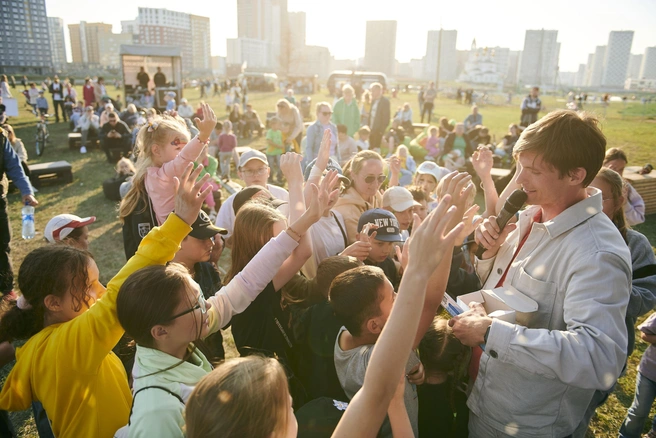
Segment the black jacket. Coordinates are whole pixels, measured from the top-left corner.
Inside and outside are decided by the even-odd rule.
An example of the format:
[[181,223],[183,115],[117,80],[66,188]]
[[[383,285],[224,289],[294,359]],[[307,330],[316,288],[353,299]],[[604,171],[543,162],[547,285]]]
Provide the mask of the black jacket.
[[[385,96],[381,96],[378,103],[374,120],[371,119],[371,112],[369,118],[369,126],[372,132],[376,132],[383,133],[386,129],[390,122],[391,113],[390,108],[390,102]],[[372,107],[373,109],[373,102]]]

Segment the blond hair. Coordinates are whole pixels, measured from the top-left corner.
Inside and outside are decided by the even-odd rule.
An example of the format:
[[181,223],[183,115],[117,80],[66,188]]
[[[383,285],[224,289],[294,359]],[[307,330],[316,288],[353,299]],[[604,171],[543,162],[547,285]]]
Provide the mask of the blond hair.
[[613,203],[615,206],[620,205],[615,210],[612,217],[610,218],[618,229],[625,241],[627,241],[627,230],[630,228],[626,221],[623,204],[619,202],[623,196],[626,200],[627,188],[627,184],[617,172],[608,168],[602,167],[596,176],[606,182],[610,186]]
[[[145,186],[145,178],[147,173],[147,169],[155,165],[152,159],[152,146],[156,144],[163,145],[167,143],[171,135],[175,133],[191,136],[185,122],[182,118],[168,115],[161,116],[155,116],[152,121],[141,127],[137,136],[135,149],[138,157],[135,174],[132,181],[132,186],[121,202],[119,208],[119,219],[122,224],[126,217],[133,213],[137,207],[140,199],[146,199],[148,196]],[[143,210],[137,213],[145,211],[147,203]]]
[[343,174],[352,181],[353,180],[352,176],[359,174],[363,167],[365,162],[369,160],[379,160],[382,164],[383,160],[380,154],[374,151],[370,150],[363,150],[358,153],[346,163],[343,169]]
[[296,421],[290,417],[288,384],[285,372],[276,359],[257,356],[228,359],[199,381],[187,402],[185,412],[187,438],[218,436],[225,438],[249,437],[254,438],[283,437],[289,421]]

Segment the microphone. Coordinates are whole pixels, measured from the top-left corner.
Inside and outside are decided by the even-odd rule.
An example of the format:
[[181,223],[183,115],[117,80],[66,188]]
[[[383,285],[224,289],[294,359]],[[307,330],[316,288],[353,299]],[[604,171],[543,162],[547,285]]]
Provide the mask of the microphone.
[[[522,189],[516,189],[505,202],[503,207],[496,219],[497,224],[501,233],[508,222],[522,207],[526,201],[528,196]],[[485,251],[488,251],[485,247],[481,245],[476,253],[476,257],[480,259]]]

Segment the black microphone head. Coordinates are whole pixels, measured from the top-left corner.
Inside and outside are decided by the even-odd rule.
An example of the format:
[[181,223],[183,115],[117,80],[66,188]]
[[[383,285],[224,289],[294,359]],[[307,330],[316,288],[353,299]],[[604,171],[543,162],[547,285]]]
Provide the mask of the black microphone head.
[[506,201],[503,208],[510,212],[514,214],[520,210],[526,201],[528,196],[522,189],[516,189],[509,197]]

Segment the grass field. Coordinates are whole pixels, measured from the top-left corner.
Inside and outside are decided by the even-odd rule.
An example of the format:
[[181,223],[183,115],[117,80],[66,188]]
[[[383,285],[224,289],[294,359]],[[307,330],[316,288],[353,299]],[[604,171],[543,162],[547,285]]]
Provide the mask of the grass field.
[[[36,211],[37,238],[27,242],[21,239],[20,202],[18,193],[9,194],[11,220],[14,239],[12,243],[14,268],[17,273],[21,261],[28,252],[44,244],[42,232],[48,220],[55,215],[66,212],[82,216],[97,216],[97,221],[90,229],[91,248],[101,273],[101,281],[107,283],[125,262],[120,225],[116,217],[116,204],[105,198],[102,192],[102,181],[115,173],[100,150],[90,150],[85,156],[69,149],[66,139],[68,124],[50,124],[50,141],[42,157],[36,157],[34,146],[35,118],[27,111],[21,108],[21,117],[11,120],[18,137],[22,138],[30,155],[30,163],[66,160],[73,165],[74,180],[72,184],[44,187],[36,195],[40,203]],[[656,113],[656,104],[645,108],[639,103],[612,103],[601,122],[610,146],[624,147],[633,165],[641,165],[654,159],[653,147],[656,142],[656,121],[642,115]],[[636,366],[646,346],[638,337],[636,350],[629,360],[627,375],[620,379],[615,392],[606,404],[597,411],[597,416],[592,423],[590,436],[603,437],[616,436],[633,396]],[[484,123],[498,140],[505,135],[508,125],[519,120],[519,98],[511,105],[479,107]],[[469,112],[469,108],[450,100],[437,99],[433,122],[442,116],[463,120]],[[281,96],[277,93],[251,93],[248,98],[263,119],[267,111],[275,111],[275,102]],[[12,413],[12,418],[22,437],[37,437],[30,411]],[[392,112],[406,101],[412,104],[416,122],[419,118],[416,94],[402,94],[396,99],[392,99]],[[656,217],[652,216],[638,230],[646,234],[652,243],[656,245]],[[227,116],[223,96],[208,100],[221,120]],[[545,97],[542,102],[550,109],[563,108],[564,102],[553,97]],[[199,91],[186,89],[185,95],[194,106],[199,102]],[[313,104],[323,100],[332,102],[332,98],[325,94],[316,94],[311,97]],[[263,139],[253,139],[252,146],[263,146]],[[601,107],[591,105],[585,110],[601,111]],[[229,256],[227,251],[222,258],[222,266],[227,263]],[[10,364],[2,370],[3,379],[9,371]],[[240,145],[249,145],[248,141],[240,140]],[[228,345],[228,351],[234,351],[234,346]],[[232,338],[226,335],[230,344]],[[78,96],[82,92],[78,86]]]

